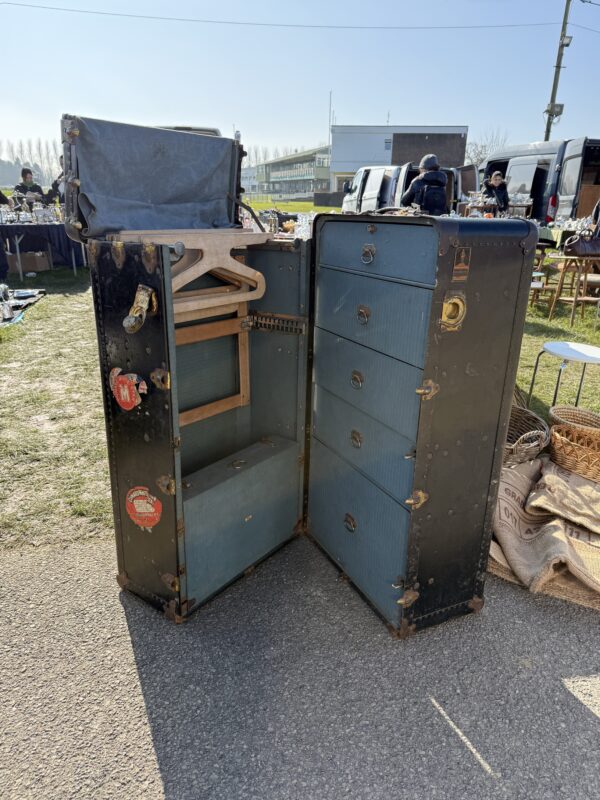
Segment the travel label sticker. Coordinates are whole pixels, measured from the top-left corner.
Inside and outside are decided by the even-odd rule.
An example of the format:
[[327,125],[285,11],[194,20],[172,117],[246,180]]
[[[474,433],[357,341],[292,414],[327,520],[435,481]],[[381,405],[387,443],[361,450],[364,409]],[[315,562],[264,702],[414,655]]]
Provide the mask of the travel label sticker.
[[126,509],[127,513],[134,523],[143,529],[150,531],[160,520],[162,513],[162,502],[150,493],[148,487],[136,486],[129,490],[126,496]]
[[147,394],[147,385],[141,377],[135,374],[122,374],[121,368],[113,368],[109,375],[109,382],[112,393],[117,403],[123,410],[127,411],[131,410],[141,403],[141,394]]
[[460,247],[457,251],[455,256],[454,265],[451,282],[463,282],[467,281],[469,273],[471,257],[471,247]]

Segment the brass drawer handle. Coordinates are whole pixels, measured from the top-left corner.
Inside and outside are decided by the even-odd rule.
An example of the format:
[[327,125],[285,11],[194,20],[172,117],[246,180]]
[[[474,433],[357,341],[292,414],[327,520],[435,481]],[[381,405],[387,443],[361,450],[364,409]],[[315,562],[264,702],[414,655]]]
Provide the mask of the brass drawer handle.
[[357,319],[360,325],[367,325],[369,321],[371,315],[371,311],[369,307],[360,304],[357,308]]
[[361,448],[363,441],[363,437],[361,433],[355,430],[352,430],[350,436],[350,440],[353,447],[357,449]]
[[362,263],[366,265],[370,264],[374,261],[376,250],[375,245],[371,244],[364,244],[362,250],[361,259]]
[[344,525],[349,532],[354,533],[357,528],[357,524],[355,519],[348,513],[346,513],[344,519]]
[[358,390],[362,388],[364,381],[364,377],[359,371],[353,370],[350,381],[353,388]]

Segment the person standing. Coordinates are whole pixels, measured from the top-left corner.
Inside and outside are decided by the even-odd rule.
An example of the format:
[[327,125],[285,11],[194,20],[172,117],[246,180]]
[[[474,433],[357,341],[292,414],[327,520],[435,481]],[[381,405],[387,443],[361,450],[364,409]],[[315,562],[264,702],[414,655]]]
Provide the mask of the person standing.
[[447,178],[446,174],[440,170],[438,159],[435,154],[427,154],[421,160],[419,166],[420,173],[411,183],[407,191],[401,197],[401,206],[409,206],[413,203],[419,205],[421,211],[434,216],[439,216],[448,212],[446,192]]
[[501,172],[497,171],[483,182],[482,190],[482,194],[484,201],[489,198],[496,200],[499,212],[507,212],[509,204],[509,197],[506,183]]

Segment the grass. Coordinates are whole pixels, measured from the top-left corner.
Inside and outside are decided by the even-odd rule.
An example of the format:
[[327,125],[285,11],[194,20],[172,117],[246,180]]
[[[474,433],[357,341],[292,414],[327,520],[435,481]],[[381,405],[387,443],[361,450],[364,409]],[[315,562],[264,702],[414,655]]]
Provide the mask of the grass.
[[[44,286],[49,294],[26,313],[23,323],[0,331],[0,410],[0,456],[2,467],[0,482],[0,547],[12,547],[24,543],[35,545],[114,535],[97,346],[88,272],[82,269],[76,278],[67,268],[39,274],[36,279],[26,279],[24,286]],[[548,323],[546,302],[528,311],[518,374],[519,385],[527,391],[535,359],[545,340],[566,340],[586,342],[600,346],[600,331],[593,331],[593,309],[588,309],[583,323],[578,314],[574,328],[569,328],[569,307],[560,306],[556,318]],[[547,356],[541,363],[532,408],[546,414],[552,398],[559,360]],[[580,405],[600,412],[600,369],[589,368]],[[565,370],[559,401],[573,403],[580,372],[574,363]]]
[[336,208],[321,206],[316,206],[309,201],[303,202],[255,201],[248,201],[248,204],[256,211],[269,210],[275,208],[283,212],[290,213],[306,213],[311,212],[324,213],[328,213],[341,210]]
[[38,274],[38,278],[25,280],[24,287],[45,287],[49,294],[27,311],[23,323],[0,330],[0,361],[2,365],[0,387],[0,458],[2,465],[0,481],[0,546],[14,546],[24,542],[36,545],[112,535],[112,517],[97,347],[88,272],[82,270],[76,278],[67,269]]

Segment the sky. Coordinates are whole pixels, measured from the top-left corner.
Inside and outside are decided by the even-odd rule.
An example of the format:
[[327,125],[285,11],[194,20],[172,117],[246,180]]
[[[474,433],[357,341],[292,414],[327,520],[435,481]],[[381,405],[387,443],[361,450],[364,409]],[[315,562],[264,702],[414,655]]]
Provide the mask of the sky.
[[[542,139],[545,125],[543,113],[549,98],[565,0],[378,0],[303,0],[299,2],[229,0],[222,4],[197,0],[40,0],[37,4],[76,9],[247,22],[358,26],[356,30],[329,28],[280,28],[120,18],[29,8],[19,0],[9,5],[0,0],[0,51],[3,63],[0,96],[0,140],[58,138],[61,113],[140,124],[215,126],[228,136],[238,129],[246,146],[311,147],[327,141],[330,90],[337,124],[468,125],[470,138],[477,140],[493,129],[505,131],[510,144]],[[570,25],[573,43],[566,51],[557,101],[565,103],[565,114],[553,130],[553,138],[600,137],[600,103],[596,100],[600,33],[600,6],[572,0],[571,23],[597,29],[598,33]],[[446,26],[500,25],[555,22],[541,27],[453,30]],[[390,26],[431,26],[442,26],[442,30],[390,30]],[[379,30],[366,30],[363,26],[384,26]]]

